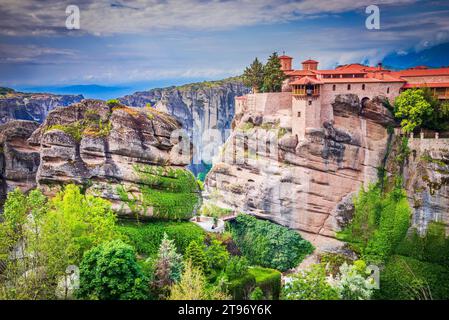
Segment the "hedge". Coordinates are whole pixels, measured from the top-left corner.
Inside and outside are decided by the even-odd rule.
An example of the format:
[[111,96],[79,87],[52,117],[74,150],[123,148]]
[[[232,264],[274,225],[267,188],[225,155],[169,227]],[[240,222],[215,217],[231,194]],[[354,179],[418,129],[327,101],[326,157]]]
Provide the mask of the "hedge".
[[228,291],[232,296],[233,300],[243,300],[248,299],[250,294],[255,287],[256,285],[256,280],[254,275],[249,272],[243,276],[233,280],[228,284]]
[[281,274],[278,270],[260,267],[250,267],[248,271],[255,277],[256,285],[258,287],[263,291],[265,299],[278,300],[279,298],[281,287]]
[[167,233],[168,237],[174,240],[176,246],[179,252],[183,254],[191,241],[203,242],[205,238],[205,233],[203,229],[195,224],[190,222],[175,222],[155,221],[144,224],[130,223],[126,223],[118,226],[119,232],[122,233],[125,241],[135,247],[138,253],[142,255],[151,256],[157,253],[165,231]]

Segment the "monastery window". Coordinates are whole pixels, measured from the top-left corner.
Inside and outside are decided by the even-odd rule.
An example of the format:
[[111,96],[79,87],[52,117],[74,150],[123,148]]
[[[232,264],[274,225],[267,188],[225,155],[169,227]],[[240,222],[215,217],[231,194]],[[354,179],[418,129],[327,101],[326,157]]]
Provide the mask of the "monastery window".
[[298,112],[297,115],[297,117],[301,117],[301,112]]
[[308,103],[309,106],[313,105],[312,104],[312,100],[309,100]]
[[351,85],[349,83],[347,86],[347,90],[351,90]]
[[270,156],[268,155],[270,155],[270,151],[271,145],[269,140],[267,140],[266,143],[266,155]]
[[335,83],[332,87],[332,90],[335,91],[336,90],[336,86]]
[[390,93],[390,88],[388,86],[387,90],[387,94]]
[[362,90],[365,90],[365,84],[362,84]]

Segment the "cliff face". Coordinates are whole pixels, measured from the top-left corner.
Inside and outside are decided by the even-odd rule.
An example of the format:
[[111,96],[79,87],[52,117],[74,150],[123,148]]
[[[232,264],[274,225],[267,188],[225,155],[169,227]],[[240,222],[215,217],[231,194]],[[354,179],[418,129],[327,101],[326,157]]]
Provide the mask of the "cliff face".
[[236,114],[235,128],[206,179],[207,200],[222,206],[249,213],[265,218],[301,231],[304,236],[322,248],[331,248],[341,245],[334,237],[336,231],[341,229],[351,217],[351,208],[352,196],[363,184],[377,179],[377,168],[385,156],[388,135],[386,125],[391,123],[392,117],[384,107],[379,97],[362,106],[357,95],[339,95],[332,104],[334,116],[333,122],[325,122],[321,128],[307,134],[306,139],[298,141],[297,137],[290,134],[292,118],[279,122],[274,118],[255,113]]
[[[31,188],[34,183],[48,195],[54,195],[64,184],[75,183],[83,185],[87,193],[91,193],[109,200],[117,211],[125,216],[138,216],[142,218],[153,216],[163,217],[168,211],[166,203],[160,203],[158,196],[167,198],[177,192],[186,198],[187,203],[180,201],[169,210],[178,212],[178,217],[184,218],[187,209],[194,209],[199,199],[199,191],[195,179],[184,167],[190,162],[190,154],[182,154],[182,144],[172,136],[172,132],[180,128],[176,120],[165,114],[154,110],[134,108],[119,105],[111,107],[99,100],[83,100],[82,102],[63,108],[58,108],[50,112],[44,123],[32,133],[28,132],[21,134],[23,138],[13,146],[20,145],[22,151],[39,157],[34,159],[39,164],[37,171],[35,166],[26,173]],[[16,121],[4,126],[0,132],[5,137],[5,141],[15,141],[14,134],[22,124]],[[14,168],[10,166],[5,169],[5,177],[11,176]],[[13,157],[9,148],[4,150],[6,160]],[[28,144],[19,145],[31,133]],[[4,184],[9,185],[9,181],[4,179]],[[175,188],[182,186],[182,192]],[[8,125],[15,130],[7,130]]]
[[413,213],[412,220],[412,226],[417,229],[420,234],[424,234],[428,226],[431,221],[436,221],[444,224],[448,232],[449,230],[449,139],[434,139],[430,138],[422,139],[418,138],[408,140],[408,145],[410,149],[410,153],[406,161],[402,175],[404,179],[407,192]]
[[48,113],[57,107],[66,106],[81,101],[84,97],[81,95],[58,95],[42,93],[26,93],[16,92],[12,89],[6,90],[0,90],[0,124],[16,119],[23,120],[36,121],[40,123],[43,122]]
[[[182,128],[187,131],[191,138],[194,147],[193,160],[193,164],[200,164],[204,154],[204,145],[210,141],[212,136],[218,147],[225,141],[228,136],[235,109],[234,98],[248,93],[249,89],[244,86],[238,78],[230,78],[220,81],[216,81],[190,84],[182,86],[157,89],[141,92],[137,92],[119,99],[123,103],[131,106],[144,107],[148,102],[158,110],[171,114],[182,124]],[[193,166],[190,167],[194,173],[202,166]],[[216,152],[216,148],[211,152],[213,156]]]
[[36,186],[35,177],[40,160],[38,148],[30,145],[27,140],[38,127],[38,123],[29,121],[15,120],[0,126],[0,176],[1,180],[0,199],[4,199],[7,193],[18,187],[26,191]]

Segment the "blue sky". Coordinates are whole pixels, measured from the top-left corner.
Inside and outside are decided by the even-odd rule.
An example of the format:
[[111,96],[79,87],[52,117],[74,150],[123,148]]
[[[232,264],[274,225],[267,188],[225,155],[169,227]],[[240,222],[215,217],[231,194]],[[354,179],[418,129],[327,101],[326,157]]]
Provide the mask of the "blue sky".
[[[257,56],[263,60],[273,51],[285,52],[295,58],[294,63],[297,68],[301,59],[312,58],[320,61],[320,67],[325,68],[349,62],[362,62],[374,64],[391,52],[407,53],[421,50],[449,41],[449,1],[385,0],[376,2],[380,9],[381,30],[369,30],[365,29],[365,8],[373,2],[346,0],[335,1],[321,0],[214,0],[161,0],[103,1],[83,0],[59,1],[1,0],[0,8],[0,85],[16,87],[54,85],[88,84],[117,85],[175,82],[180,83],[203,79],[217,79],[238,74]],[[70,3],[80,7],[81,30],[67,30],[65,9]]]

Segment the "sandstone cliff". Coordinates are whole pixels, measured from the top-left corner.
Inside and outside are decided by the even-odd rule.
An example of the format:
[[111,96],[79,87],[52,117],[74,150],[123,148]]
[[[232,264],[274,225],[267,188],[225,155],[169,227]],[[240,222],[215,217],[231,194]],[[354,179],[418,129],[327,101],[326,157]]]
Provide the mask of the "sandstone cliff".
[[16,119],[43,122],[48,113],[55,108],[61,106],[67,106],[73,103],[79,102],[83,99],[83,95],[58,95],[42,93],[29,93],[15,92],[14,90],[7,88],[0,88],[0,124]]
[[340,243],[334,239],[335,233],[343,227],[351,217],[351,197],[364,184],[377,179],[377,168],[385,156],[388,135],[386,126],[392,123],[392,116],[384,107],[381,98],[376,98],[362,106],[357,95],[338,95],[333,104],[334,121],[323,123],[322,128],[309,132],[305,139],[298,141],[297,137],[291,135],[291,121],[278,121],[274,118],[255,113],[235,114],[235,128],[223,148],[206,180],[207,200],[222,206],[256,215],[296,229],[322,249],[339,247]]
[[[132,106],[144,107],[148,102],[158,110],[171,114],[181,123],[183,128],[187,131],[192,139],[194,147],[193,161],[197,166],[194,165],[190,167],[194,173],[202,170],[200,163],[203,158],[203,145],[209,141],[212,135],[219,139],[218,145],[223,144],[229,134],[228,130],[230,127],[234,114],[235,107],[234,102],[234,98],[248,93],[249,89],[244,86],[239,78],[230,78],[225,80],[208,82],[196,83],[175,87],[176,86],[160,89],[154,89],[142,92],[137,92],[119,99],[124,104]],[[211,134],[208,130],[217,130]]]
[[38,148],[30,145],[27,140],[38,127],[38,123],[30,121],[15,120],[0,126],[0,174],[1,182],[0,199],[5,199],[7,192],[11,191],[18,187],[26,191],[36,186],[35,177],[40,158]]
[[[64,184],[75,183],[83,185],[87,193],[91,193],[111,201],[115,209],[122,215],[142,218],[154,216],[165,218],[185,218],[192,213],[199,203],[199,189],[193,176],[183,167],[190,162],[190,154],[182,154],[182,145],[177,136],[172,136],[180,127],[176,120],[165,114],[150,108],[133,108],[120,105],[110,106],[99,100],[83,100],[82,102],[51,111],[44,123],[31,134],[32,128],[20,135],[20,140],[15,138],[17,131],[22,133],[21,122],[11,122],[0,129],[0,133],[6,142],[5,159],[13,158],[11,149],[21,147],[21,151],[38,157],[33,164],[39,164],[38,168],[29,166],[28,171],[24,170],[25,165],[12,165],[5,167],[4,182],[10,190],[10,180],[16,169],[30,181],[28,188],[35,184],[50,196],[58,191]],[[30,136],[28,145],[23,142],[26,136]],[[168,201],[176,195],[178,201]],[[25,155],[21,154],[19,159],[23,159]]]

